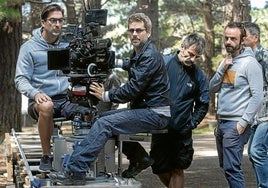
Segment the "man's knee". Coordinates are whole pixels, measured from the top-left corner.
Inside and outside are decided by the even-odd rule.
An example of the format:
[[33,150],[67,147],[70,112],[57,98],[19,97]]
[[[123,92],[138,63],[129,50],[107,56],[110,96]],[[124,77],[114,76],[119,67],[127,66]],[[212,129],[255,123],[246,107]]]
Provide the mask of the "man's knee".
[[44,102],[40,104],[35,104],[35,109],[37,112],[39,116],[49,116],[53,117],[53,109],[54,105],[52,101],[46,101],[48,102]]
[[41,112],[41,115],[45,115],[47,112],[50,116],[51,114],[52,116],[53,112],[54,105],[52,101],[48,101],[40,104],[38,104],[33,101],[29,103],[28,110],[27,109],[29,116],[30,114],[30,117],[34,118],[32,119],[38,120],[40,112]]

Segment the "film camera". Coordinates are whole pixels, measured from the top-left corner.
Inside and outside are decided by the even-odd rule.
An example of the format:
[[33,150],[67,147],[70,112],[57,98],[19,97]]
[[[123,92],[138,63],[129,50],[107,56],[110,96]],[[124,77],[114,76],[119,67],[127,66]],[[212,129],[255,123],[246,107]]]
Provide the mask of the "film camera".
[[[68,97],[71,102],[77,103],[82,106],[92,108],[98,103],[98,99],[89,93],[90,84],[93,82],[103,83],[104,81],[110,73],[110,71],[114,64],[115,60],[115,52],[110,50],[111,44],[111,39],[102,39],[100,27],[106,25],[107,15],[107,9],[90,9],[86,11],[85,19],[85,23],[83,28],[71,24],[62,29],[61,42],[69,43],[68,44],[67,48],[61,49],[52,49],[48,50],[48,70],[62,70],[64,76],[68,76],[70,83]],[[87,127],[88,123],[82,119],[82,115],[78,113],[74,118],[73,123],[76,127]]]
[[62,70],[64,74],[69,77],[71,85],[69,97],[72,102],[78,103],[84,106],[89,106],[96,105],[98,101],[96,98],[89,94],[89,87],[92,81],[102,83],[110,72],[110,69],[113,67],[115,59],[115,52],[110,50],[111,45],[111,41],[109,38],[105,39],[101,38],[100,26],[105,26],[107,18],[107,9],[91,9],[86,11],[85,22],[85,27],[81,28],[76,25],[69,25],[62,31],[61,41],[66,42],[69,44],[67,48],[61,49],[50,49],[48,52],[48,70]]

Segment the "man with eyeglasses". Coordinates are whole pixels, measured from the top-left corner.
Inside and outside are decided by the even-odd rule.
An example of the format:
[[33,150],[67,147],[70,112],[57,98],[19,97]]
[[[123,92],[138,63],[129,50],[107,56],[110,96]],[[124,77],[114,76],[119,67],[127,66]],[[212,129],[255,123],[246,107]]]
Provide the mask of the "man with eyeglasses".
[[243,23],[231,22],[225,27],[224,34],[224,44],[228,55],[220,64],[215,74],[210,81],[210,92],[218,93],[218,105],[217,114],[218,124],[215,133],[217,149],[220,167],[221,167],[228,182],[229,188],[245,188],[245,181],[243,171],[241,167],[243,158],[243,149],[249,138],[250,134],[250,128],[253,123],[256,114],[263,100],[263,78],[261,65],[257,62],[251,49],[251,48],[242,46],[246,35]]
[[49,18],[51,19],[47,19],[45,20],[51,23],[49,24],[59,24],[57,23],[62,24],[64,24],[62,23],[66,20],[63,18],[58,18],[60,19],[56,18]]
[[41,21],[41,28],[35,29],[33,32],[33,37],[22,45],[19,53],[14,81],[17,89],[23,94],[29,98],[28,114],[34,119],[38,120],[38,127],[43,155],[40,161],[40,170],[47,171],[52,170],[51,141],[54,126],[53,117],[65,116],[68,119],[72,119],[74,112],[84,110],[85,113],[90,109],[68,102],[66,97],[69,84],[67,76],[60,76],[61,72],[57,70],[48,70],[47,63],[47,50],[53,48],[65,48],[68,44],[59,42],[59,38],[64,20],[64,11],[58,4],[50,4],[43,9],[40,17]]
[[[165,128],[170,118],[170,111],[169,88],[168,77],[164,61],[162,56],[150,39],[152,24],[148,16],[142,13],[134,13],[128,19],[128,29],[130,41],[134,48],[130,60],[114,65],[128,71],[129,79],[124,85],[118,88],[105,91],[102,84],[94,83],[90,86],[90,93],[105,102],[124,103],[130,102],[130,108],[111,111],[101,114],[95,121],[85,138],[77,144],[66,166],[64,174],[58,173],[51,173],[50,177],[59,181],[66,185],[80,185],[85,184],[86,173],[89,169],[89,164],[95,161],[100,151],[104,146],[107,140],[111,137],[121,134],[133,134],[141,132],[146,132],[152,130]],[[132,178],[144,169],[150,166],[153,162],[144,150],[137,150],[136,146],[128,142],[123,144],[123,151],[130,160],[131,172],[130,174]]]
[[209,95],[208,82],[205,75],[201,69],[195,64],[204,52],[205,50],[205,39],[196,33],[191,33],[185,37],[181,45],[181,49],[171,56],[166,56],[166,65],[168,72],[170,83],[170,97],[172,101],[171,108],[171,120],[170,120],[167,134],[157,134],[152,136],[151,152],[149,153],[155,162],[152,166],[153,173],[158,175],[163,184],[167,187],[172,188],[182,188],[184,185],[184,170],[189,167],[193,159],[194,150],[193,147],[192,132],[203,119],[208,111],[209,103]]
[[261,64],[263,72],[264,87],[263,91],[264,99],[260,109],[257,114],[256,121],[251,127],[251,135],[248,146],[248,152],[251,163],[252,161],[254,171],[256,176],[258,188],[268,188],[268,50],[264,49],[261,44],[260,33],[260,29],[258,24],[250,22],[245,22],[246,38],[245,36],[244,45],[249,46],[253,51],[257,61]]

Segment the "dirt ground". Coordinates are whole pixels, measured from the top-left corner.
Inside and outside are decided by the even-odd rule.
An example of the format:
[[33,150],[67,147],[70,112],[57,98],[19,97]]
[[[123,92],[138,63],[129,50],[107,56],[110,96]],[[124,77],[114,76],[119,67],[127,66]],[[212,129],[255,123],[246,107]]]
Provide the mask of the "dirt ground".
[[[190,168],[185,171],[185,188],[227,188],[228,186],[223,174],[219,168],[214,136],[212,131],[207,133],[201,134],[193,134],[195,152],[194,159]],[[165,187],[159,180],[157,176],[153,175],[150,168],[148,168],[139,175],[139,177],[142,183],[142,188],[163,188]],[[256,188],[256,182],[254,173],[250,162],[247,155],[247,144],[245,147],[243,163],[242,167],[243,167],[246,183],[246,188]]]
[[[212,131],[200,134],[193,134],[195,153],[193,162],[190,168],[185,171],[185,188],[224,188],[228,187],[227,183],[224,177],[219,168],[217,154],[215,144],[215,139]],[[136,177],[142,184],[142,188],[164,188],[165,186],[159,181],[158,177],[151,172],[151,168],[148,168]],[[256,188],[256,183],[255,178],[250,161],[248,160],[247,151],[247,146],[245,146],[243,166],[246,183],[246,188]],[[4,153],[4,148],[2,143],[0,149],[0,188],[5,187],[12,187],[13,183],[12,180],[6,180],[6,159]],[[142,143],[148,152],[149,151],[150,143]],[[123,162],[123,168],[127,168],[127,162],[126,158]]]

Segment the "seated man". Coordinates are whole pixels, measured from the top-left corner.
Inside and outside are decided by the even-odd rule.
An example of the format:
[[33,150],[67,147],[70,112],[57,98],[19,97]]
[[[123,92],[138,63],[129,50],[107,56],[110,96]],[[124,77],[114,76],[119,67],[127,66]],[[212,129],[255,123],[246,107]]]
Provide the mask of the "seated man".
[[[162,55],[158,52],[156,48],[149,39],[151,33],[152,23],[148,16],[142,13],[138,13],[131,15],[128,19],[128,30],[130,39],[134,49],[130,61],[125,61],[120,67],[128,71],[129,79],[123,86],[105,92],[102,84],[94,83],[90,86],[91,91],[90,93],[105,102],[111,101],[117,103],[123,103],[130,102],[130,109],[120,110],[116,110],[106,115],[102,115],[96,119],[93,125],[84,139],[77,144],[67,164],[65,173],[51,173],[49,178],[56,179],[66,185],[81,185],[85,184],[85,178],[86,174],[89,169],[89,164],[95,161],[100,151],[104,146],[107,140],[113,136],[121,134],[133,134],[148,131],[155,129],[162,129],[166,127],[170,118],[170,111],[169,88],[167,73]],[[144,165],[144,168],[149,167]]]
[[75,111],[88,111],[88,108],[78,107],[78,104],[70,103],[66,97],[69,84],[67,77],[59,76],[59,70],[48,70],[47,54],[47,50],[51,48],[62,48],[66,47],[66,43],[59,43],[59,37],[64,20],[63,8],[56,4],[51,4],[44,8],[40,16],[41,20],[41,28],[35,29],[33,32],[33,37],[22,45],[18,57],[15,78],[15,84],[17,89],[23,94],[29,98],[29,103],[28,112],[30,116],[38,121],[38,127],[43,155],[40,162],[40,170],[52,170],[51,143],[51,138],[54,128],[53,117],[63,116],[70,120]]

